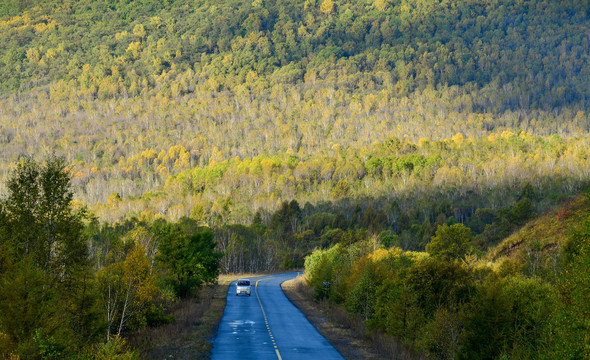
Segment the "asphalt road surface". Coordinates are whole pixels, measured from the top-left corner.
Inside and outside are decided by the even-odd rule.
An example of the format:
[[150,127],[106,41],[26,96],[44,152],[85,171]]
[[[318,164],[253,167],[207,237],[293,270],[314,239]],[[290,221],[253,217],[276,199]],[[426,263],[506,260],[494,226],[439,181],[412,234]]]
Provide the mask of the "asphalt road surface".
[[250,278],[252,285],[252,296],[242,295],[236,296],[236,282],[232,283],[229,288],[227,298],[227,304],[213,346],[211,358],[215,360],[234,359],[285,359],[316,359],[327,360],[343,358],[331,344],[322,336],[296,307],[285,296],[280,286],[282,282],[296,277],[298,273],[291,273]]

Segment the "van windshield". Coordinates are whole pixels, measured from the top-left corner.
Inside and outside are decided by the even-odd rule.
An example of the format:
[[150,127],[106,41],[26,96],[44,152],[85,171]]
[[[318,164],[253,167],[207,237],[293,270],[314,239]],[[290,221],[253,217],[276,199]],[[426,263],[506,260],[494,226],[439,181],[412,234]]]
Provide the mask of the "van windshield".
[[238,284],[238,286],[250,286],[250,282],[248,281],[239,281]]

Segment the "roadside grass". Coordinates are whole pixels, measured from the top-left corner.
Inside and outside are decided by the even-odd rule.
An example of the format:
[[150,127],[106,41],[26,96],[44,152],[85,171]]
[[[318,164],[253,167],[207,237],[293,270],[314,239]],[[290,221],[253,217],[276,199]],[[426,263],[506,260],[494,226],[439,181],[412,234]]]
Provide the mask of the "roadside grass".
[[167,311],[167,315],[171,315],[176,320],[171,323],[145,328],[129,336],[128,341],[129,347],[137,351],[142,359],[159,360],[166,358],[183,359],[208,359],[212,346],[210,340],[214,335],[223,313],[229,281],[226,283],[220,283],[202,288],[196,297],[178,301]]
[[209,359],[211,354],[212,342],[215,336],[226,305],[228,288],[232,281],[242,278],[270,275],[276,273],[263,273],[227,274],[219,276],[217,284],[204,287],[199,291],[198,295],[192,298],[181,300],[173,304],[166,314],[173,317],[175,321],[171,323],[143,329],[130,335],[127,339],[129,348],[136,351],[142,359],[151,360],[172,359]]
[[326,300],[315,301],[313,297],[313,289],[307,285],[304,274],[294,279],[285,282],[281,285],[285,293],[291,302],[302,311],[307,318],[318,330],[340,353],[346,360],[377,359],[422,360],[424,357],[406,348],[394,338],[382,333],[370,332],[361,317],[348,314],[344,308]]

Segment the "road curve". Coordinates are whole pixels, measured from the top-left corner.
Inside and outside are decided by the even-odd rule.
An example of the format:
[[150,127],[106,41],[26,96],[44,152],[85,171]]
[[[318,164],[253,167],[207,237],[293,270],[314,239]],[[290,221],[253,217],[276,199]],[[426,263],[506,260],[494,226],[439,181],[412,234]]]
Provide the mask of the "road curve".
[[236,288],[235,281],[230,285],[227,296],[227,303],[213,346],[211,358],[215,360],[244,359],[276,359],[280,360],[299,359],[313,359],[330,360],[343,358],[331,344],[322,336],[296,307],[285,296],[280,286],[282,282],[296,277],[298,273],[290,273],[252,278],[252,296],[235,296]]

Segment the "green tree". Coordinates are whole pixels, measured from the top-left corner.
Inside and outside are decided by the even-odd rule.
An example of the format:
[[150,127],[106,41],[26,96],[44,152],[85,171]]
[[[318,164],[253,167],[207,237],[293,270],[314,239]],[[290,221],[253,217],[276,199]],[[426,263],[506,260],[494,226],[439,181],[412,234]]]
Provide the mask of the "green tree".
[[192,294],[202,285],[214,282],[217,278],[219,271],[219,261],[222,255],[215,250],[216,243],[213,239],[213,233],[209,230],[190,234],[184,234],[177,231],[173,231],[161,241],[159,248],[159,254],[158,259],[162,267],[168,270],[168,278],[172,283],[178,296],[182,297],[186,297]]
[[[39,334],[53,339],[70,351],[96,336],[97,318],[87,246],[82,235],[84,213],[74,211],[71,206],[72,194],[70,187],[70,177],[63,159],[53,157],[40,165],[31,158],[24,158],[19,162],[7,181],[8,195],[2,201],[0,215],[3,219],[0,225],[0,268],[2,275],[0,286],[0,331],[7,333],[15,344],[38,344]],[[23,357],[34,356],[35,346],[22,345]]]
[[[8,336],[11,341],[19,346],[19,354],[25,358],[38,356],[39,349],[34,344],[35,329],[43,329],[45,333],[55,334],[59,329],[60,324],[56,307],[59,302],[58,294],[54,289],[47,286],[49,281],[45,273],[40,269],[28,258],[17,263],[1,274],[0,281],[0,331]],[[8,354],[0,354],[4,356]]]
[[457,261],[443,261],[436,259],[426,259],[415,264],[409,268],[405,280],[409,287],[416,293],[418,303],[423,312],[428,316],[433,315],[438,307],[442,306],[458,308],[461,304],[466,303],[469,299],[473,284],[469,276],[469,272],[462,267]]
[[389,334],[398,337],[407,343],[412,344],[419,335],[421,326],[423,326],[425,315],[418,305],[417,299],[417,295],[403,279],[396,277],[394,278],[386,279],[382,285],[378,288],[374,321],[375,325],[384,330]]
[[493,279],[488,281],[479,288],[464,319],[464,330],[461,341],[462,345],[461,358],[468,359],[488,359],[495,358],[502,352],[504,343],[510,326],[510,314],[512,303],[510,299],[507,295],[501,283],[498,279]]
[[374,314],[376,298],[376,290],[377,286],[376,282],[375,265],[371,262],[363,267],[363,269],[359,279],[351,290],[346,302],[346,307],[349,312],[353,312],[362,315],[365,321],[368,321]]
[[[547,284],[540,283],[536,280],[517,277],[501,278],[492,273],[477,289],[471,301],[464,311],[463,316],[463,332],[460,339],[461,347],[460,359],[486,359],[502,357],[520,359],[542,358],[548,349],[552,336],[548,331],[548,324],[556,305],[551,287]],[[568,358],[559,356],[553,357],[548,358]],[[575,340],[569,344],[575,344]],[[574,356],[570,358],[581,358]]]
[[426,251],[434,257],[446,260],[457,259],[461,258],[467,254],[472,248],[472,240],[471,229],[459,223],[450,226],[446,224],[438,227],[435,234],[430,243],[426,245]]
[[436,312],[433,319],[429,324],[425,326],[424,337],[423,341],[425,349],[431,358],[444,360],[457,358],[459,336],[461,332],[461,320],[458,313],[445,307],[440,307]]
[[87,251],[82,236],[83,225],[82,220],[83,212],[74,212],[71,206],[73,195],[71,190],[70,177],[63,158],[53,157],[41,166],[31,158],[25,158],[21,160],[7,182],[8,196],[4,203],[6,221],[1,225],[5,234],[8,238],[15,256],[20,259],[31,256],[38,267],[55,275],[62,272],[63,265],[85,264],[88,260]]

